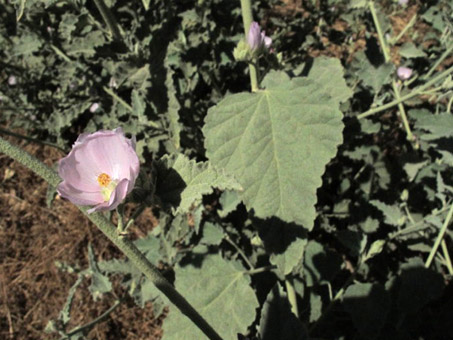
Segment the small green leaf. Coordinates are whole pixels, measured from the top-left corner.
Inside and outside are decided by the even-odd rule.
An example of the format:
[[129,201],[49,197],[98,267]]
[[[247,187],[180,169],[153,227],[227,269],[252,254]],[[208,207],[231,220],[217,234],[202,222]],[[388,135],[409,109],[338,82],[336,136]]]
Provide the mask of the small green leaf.
[[175,214],[190,212],[193,207],[199,205],[202,199],[202,196],[212,193],[215,188],[222,190],[241,190],[241,187],[233,177],[228,175],[223,171],[215,168],[208,162],[196,162],[181,154],[177,154],[169,156],[164,156],[157,165],[160,179],[155,193],[166,203],[172,205],[174,210]]
[[378,209],[384,214],[385,220],[384,218],[385,223],[395,226],[401,226],[405,221],[404,216],[405,218],[405,216],[399,208],[395,206],[391,206],[377,200],[373,200],[369,202]]
[[342,262],[340,255],[332,251],[326,250],[324,248],[321,244],[315,241],[310,241],[305,248],[305,254],[303,271],[302,276],[306,279],[306,283],[308,287],[324,283],[331,281],[340,270]]
[[269,293],[263,306],[259,327],[258,331],[262,340],[306,340],[308,337],[302,323],[292,312],[287,297],[279,283],[276,283],[272,290]]
[[224,233],[222,229],[219,225],[213,224],[209,222],[206,222],[203,227],[203,237],[201,240],[202,243],[209,245],[219,245],[224,237]]

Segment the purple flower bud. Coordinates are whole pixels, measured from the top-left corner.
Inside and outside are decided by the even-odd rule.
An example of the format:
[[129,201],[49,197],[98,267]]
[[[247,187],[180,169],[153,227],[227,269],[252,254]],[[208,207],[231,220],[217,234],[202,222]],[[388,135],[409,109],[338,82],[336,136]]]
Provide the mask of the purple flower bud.
[[413,70],[407,67],[399,67],[397,70],[397,74],[399,78],[400,79],[404,81],[404,80],[408,80],[412,75]]
[[256,22],[252,22],[250,26],[249,31],[247,37],[247,42],[251,50],[254,51],[259,50],[263,48],[269,49],[272,43],[272,39],[271,38],[266,36],[264,31],[261,31],[259,24]]
[[15,86],[17,83],[17,78],[14,76],[12,75],[8,77],[8,84],[11,86]]
[[91,134],[85,133],[79,136],[72,149],[68,155],[59,161],[58,172],[63,181],[57,186],[57,192],[63,197],[78,205],[87,206],[93,206],[87,213],[115,209],[133,189],[139,173],[140,166],[138,157],[135,150],[135,138],[131,139],[126,138],[121,128],[110,131],[99,131]]
[[101,106],[97,103],[94,103],[90,106],[89,111],[92,113],[96,112],[99,108]]

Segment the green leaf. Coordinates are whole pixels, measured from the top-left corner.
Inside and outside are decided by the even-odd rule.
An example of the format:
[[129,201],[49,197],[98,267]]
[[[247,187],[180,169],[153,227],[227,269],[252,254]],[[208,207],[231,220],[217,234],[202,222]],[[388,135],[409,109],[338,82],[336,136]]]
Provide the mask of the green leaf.
[[343,298],[343,302],[346,310],[350,313],[354,324],[365,339],[373,339],[379,337],[379,332],[385,324],[386,318],[390,308],[391,304],[389,295],[383,286],[379,284],[363,283],[357,283],[350,286],[346,291]]
[[26,35],[24,35],[19,38],[15,43],[13,47],[11,52],[11,56],[15,57],[18,56],[27,56],[33,53],[38,51],[42,45],[42,43],[39,37],[33,33],[29,33]]
[[330,93],[333,99],[339,102],[343,102],[352,96],[353,93],[351,89],[347,86],[343,76],[344,70],[339,59],[326,57],[322,56],[314,59],[314,62],[308,74],[308,78],[318,83],[324,93]]
[[[237,333],[245,333],[248,327],[255,319],[256,309],[259,305],[254,292],[250,285],[250,279],[244,272],[244,268],[238,262],[226,261],[219,255],[203,255],[201,264],[181,266],[176,267],[175,272],[176,277],[175,287],[214,328],[225,339],[237,339]],[[206,339],[203,334],[187,317],[171,306],[170,312],[163,325],[163,340],[195,340]]]
[[317,200],[316,190],[322,184],[321,177],[329,160],[336,155],[338,145],[342,142],[343,123],[338,100],[324,91],[323,86],[312,80],[305,78],[290,78],[283,72],[271,72],[262,83],[267,89],[253,93],[241,93],[227,96],[216,106],[209,109],[204,128],[205,144],[208,158],[217,166],[226,170],[236,176],[245,190],[240,195],[248,209],[254,209],[256,216],[262,218],[275,216],[287,222],[296,222],[311,230],[316,214],[314,206]]
[[399,208],[395,206],[391,206],[377,200],[373,200],[369,202],[378,209],[384,214],[385,220],[384,218],[385,223],[395,226],[400,226],[405,223],[404,215]]
[[409,58],[417,58],[426,57],[426,53],[419,49],[411,42],[407,42],[401,46],[399,52],[402,57]]
[[304,230],[293,224],[287,224],[276,218],[272,218],[262,221],[256,221],[260,236],[263,241],[266,251],[270,256],[270,262],[274,265],[276,265],[280,273],[279,274],[283,277],[290,273],[298,263],[300,263],[304,254],[304,249],[307,243],[307,236]]
[[341,269],[342,259],[338,254],[332,251],[326,250],[324,248],[321,244],[315,241],[310,241],[305,248],[305,256],[302,277],[305,277],[307,286],[309,287],[331,281],[340,270]]
[[356,55],[354,60],[352,64],[352,68],[356,70],[355,75],[356,73],[357,78],[361,80],[365,86],[370,87],[374,90],[375,94],[379,92],[383,85],[387,84],[390,80],[390,76],[394,71],[394,65],[390,63],[382,64],[377,67],[370,63],[364,52],[360,52],[356,54]]
[[287,297],[279,283],[277,283],[269,293],[264,304],[261,317],[258,331],[262,340],[304,340],[309,338],[301,322],[292,312]]
[[453,137],[453,115],[446,112],[435,115],[432,114],[423,110],[411,110],[411,117],[416,118],[415,128],[426,131],[430,133],[421,135],[420,138],[428,141],[441,138],[448,137]]
[[133,110],[132,114],[138,119],[138,123],[141,124],[146,124],[148,120],[145,114],[146,106],[145,100],[139,91],[134,89],[131,93],[131,101]]
[[219,209],[218,212],[219,216],[223,218],[227,216],[228,216],[229,213],[233,212],[236,208],[241,202],[238,192],[236,191],[227,190],[220,195],[219,202],[223,209]]
[[181,154],[175,154],[170,156],[164,156],[157,165],[160,179],[156,191],[161,200],[172,205],[176,214],[189,212],[192,208],[200,204],[203,195],[212,193],[215,188],[222,190],[242,190],[239,184],[232,176],[225,174],[224,170],[219,170],[214,167],[208,162],[196,162]]
[[209,245],[219,245],[224,237],[224,233],[222,229],[219,225],[210,223],[211,222],[206,222],[204,226],[203,227],[203,237],[200,242]]

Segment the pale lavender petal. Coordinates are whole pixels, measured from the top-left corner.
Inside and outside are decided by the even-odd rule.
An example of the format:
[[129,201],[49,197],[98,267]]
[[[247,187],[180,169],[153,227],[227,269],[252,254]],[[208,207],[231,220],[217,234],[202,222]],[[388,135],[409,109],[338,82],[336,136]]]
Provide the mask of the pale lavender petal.
[[89,110],[91,113],[95,113],[99,108],[101,106],[97,103],[94,103],[90,106]]
[[400,0],[398,1],[399,5],[407,5],[408,4],[408,0]]
[[264,39],[264,45],[268,50],[271,47],[272,43],[272,38],[271,38],[267,36],[265,36]]
[[407,67],[400,67],[397,69],[397,73],[398,77],[402,80],[406,80],[409,79],[412,75],[413,70]]
[[260,48],[261,42],[262,40],[261,36],[260,27],[258,23],[256,22],[252,22],[250,26],[249,31],[247,37],[247,41],[249,45],[249,47],[253,50]]
[[67,182],[61,182],[57,187],[57,191],[60,196],[69,200],[73,203],[77,205],[93,205],[98,204],[104,201],[100,192],[101,191],[95,192],[90,192],[82,191],[74,187]]

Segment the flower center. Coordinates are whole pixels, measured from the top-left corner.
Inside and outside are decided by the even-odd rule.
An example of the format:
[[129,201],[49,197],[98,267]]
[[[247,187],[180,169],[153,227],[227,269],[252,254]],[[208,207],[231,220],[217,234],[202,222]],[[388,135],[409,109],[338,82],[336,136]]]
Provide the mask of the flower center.
[[107,187],[110,183],[111,182],[111,178],[108,174],[104,173],[102,173],[98,176],[97,180],[100,186],[103,187]]
[[115,189],[116,188],[117,182],[113,180],[112,179],[109,175],[105,173],[101,173],[97,178],[97,180],[101,188],[101,194],[103,198],[106,202],[110,200],[111,195]]

